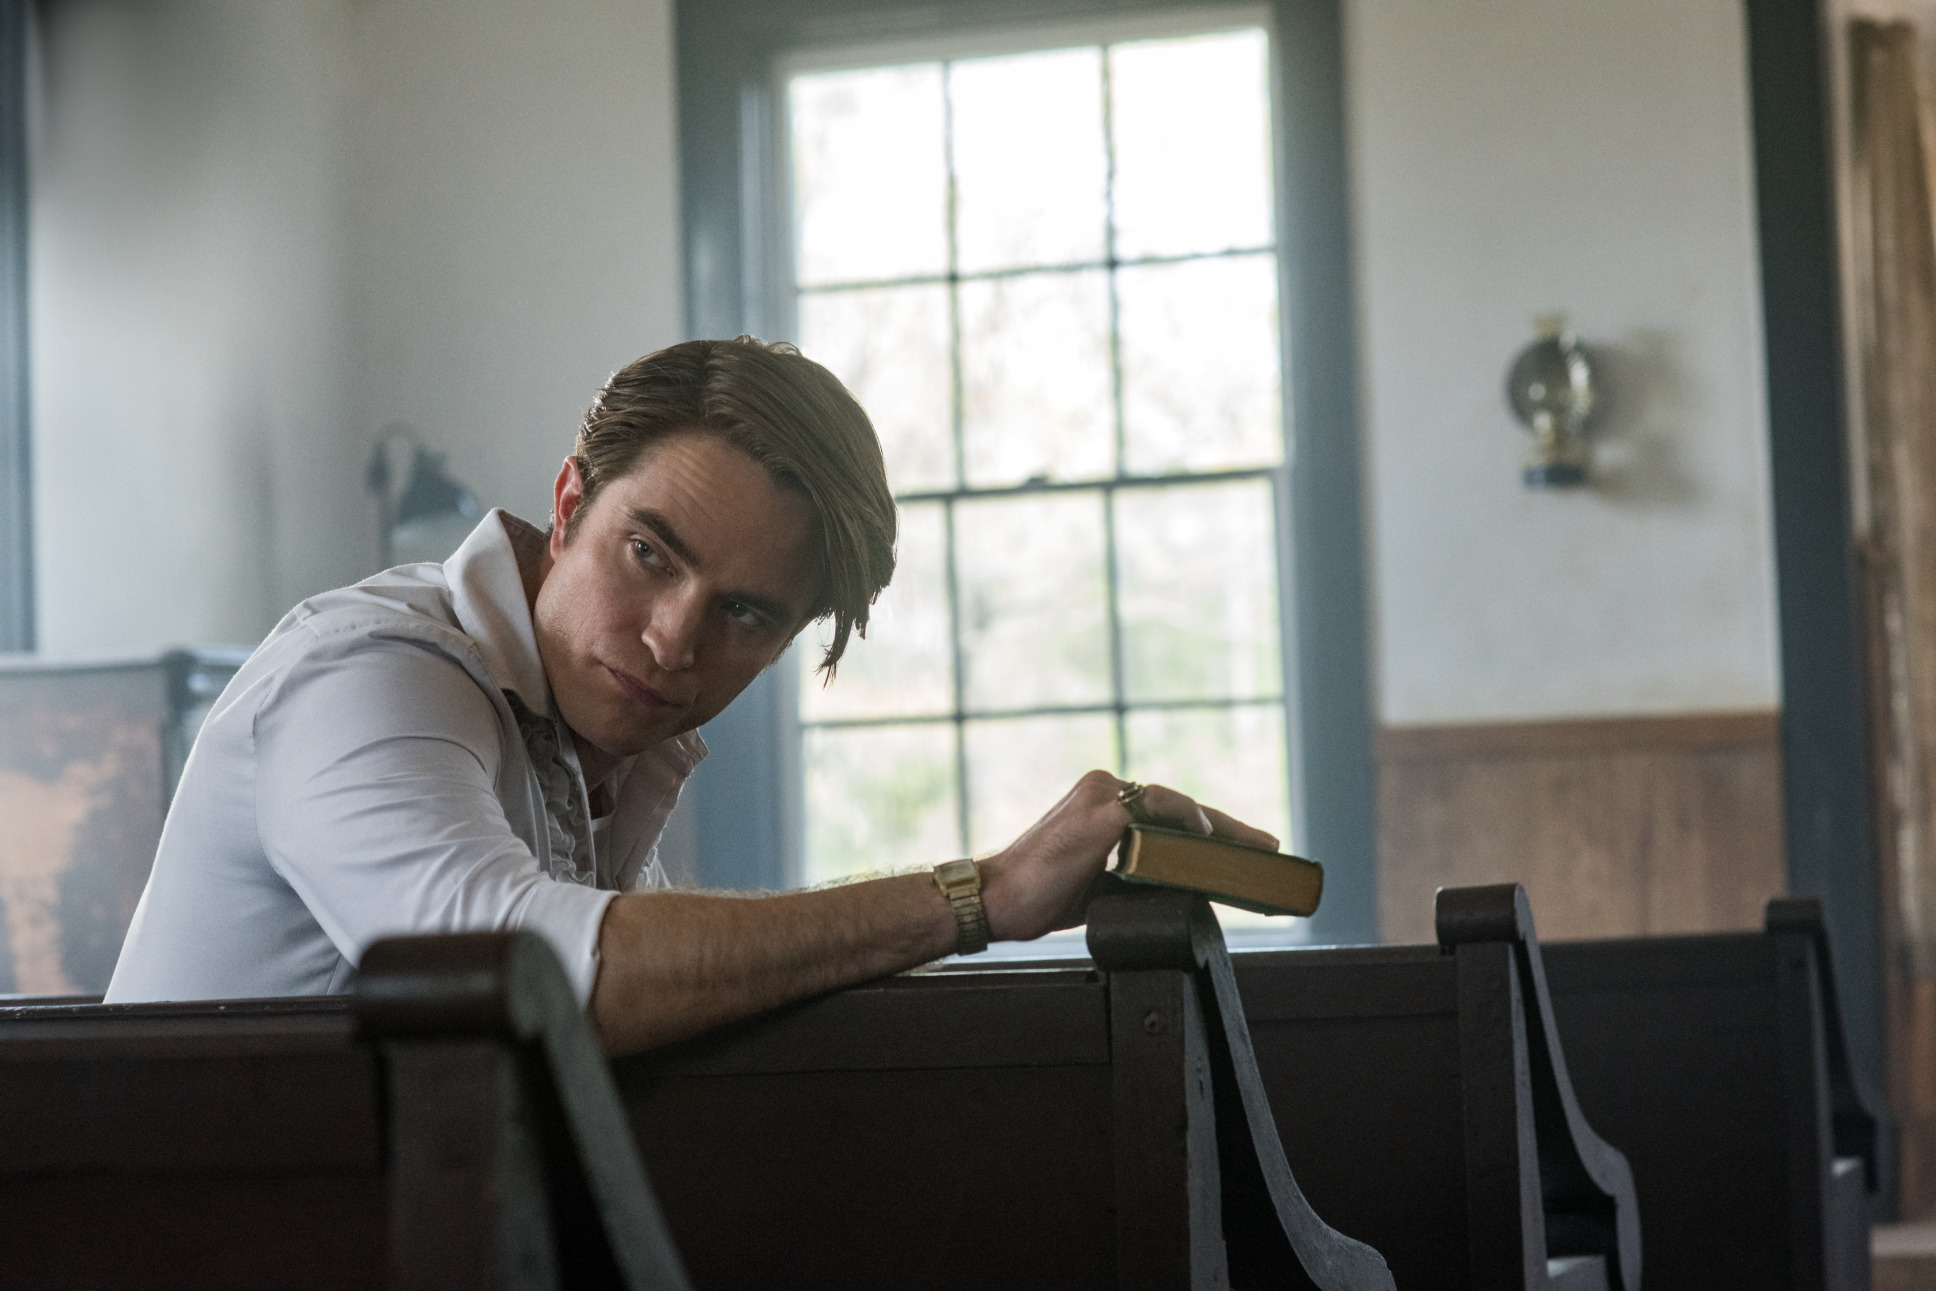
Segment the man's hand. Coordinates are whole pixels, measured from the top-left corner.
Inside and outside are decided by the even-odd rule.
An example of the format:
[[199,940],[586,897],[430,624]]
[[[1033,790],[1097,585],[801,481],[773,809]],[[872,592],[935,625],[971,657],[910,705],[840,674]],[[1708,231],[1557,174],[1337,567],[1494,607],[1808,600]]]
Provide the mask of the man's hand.
[[[1102,872],[1131,817],[1119,797],[1125,782],[1101,770],[1087,773],[1061,801],[1009,847],[982,862],[984,901],[993,940],[1027,940],[1083,922],[1088,890],[1096,875]],[[1147,785],[1140,800],[1154,823],[1276,849],[1277,839],[1161,785]]]

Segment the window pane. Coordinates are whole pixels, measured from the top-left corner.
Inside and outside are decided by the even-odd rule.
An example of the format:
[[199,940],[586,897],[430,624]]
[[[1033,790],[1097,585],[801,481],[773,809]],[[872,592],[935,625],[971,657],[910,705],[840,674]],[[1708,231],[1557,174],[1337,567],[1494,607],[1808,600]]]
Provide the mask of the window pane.
[[944,715],[952,713],[954,698],[944,559],[944,519],[940,503],[900,507],[896,570],[892,582],[874,608],[866,637],[852,636],[832,683],[824,686],[815,671],[831,635],[831,624],[819,624],[799,655],[801,716],[807,721],[914,715]]
[[1130,43],[1111,49],[1112,121],[1116,161],[1115,201],[1118,255],[1129,258],[1266,246],[1272,242],[1272,187],[1265,34],[1255,30],[1189,39]]
[[806,789],[809,822],[805,879],[810,885],[861,872],[933,864],[960,854],[953,726],[948,722],[921,725],[853,728],[809,728],[805,735]]
[[946,273],[946,190],[941,72],[939,63],[800,76],[789,87],[793,165],[797,281],[804,284],[935,275]]
[[1270,465],[1282,459],[1282,436],[1275,256],[1261,255],[1122,269],[1118,281],[1122,356],[1126,469],[1133,475]]
[[966,704],[970,710],[997,711],[1041,706],[1110,702],[1111,694],[1101,495],[1084,493],[959,502],[955,516]]
[[1129,702],[1280,696],[1282,683],[1272,497],[1268,481],[1248,480],[1234,483],[1120,490],[1116,495],[1116,533],[1126,692]]
[[961,284],[964,458],[970,485],[1017,484],[1036,477],[1058,480],[1094,478],[1113,472],[1114,446],[1112,383],[1110,361],[1107,275],[1096,271],[1034,275]]
[[1130,711],[1126,722],[1126,775],[1131,779],[1167,785],[1276,836],[1282,846],[1289,835],[1288,783],[1283,709],[1279,702],[1223,708]]
[[1113,714],[1096,714],[972,721],[964,727],[970,802],[970,852],[981,852],[1005,846],[1054,805],[1085,771],[1118,766]]
[[1106,210],[1100,49],[1088,48],[954,63],[950,75],[954,160],[957,178],[957,257],[962,271],[1103,260]]
[[890,484],[896,492],[948,489],[954,485],[947,289],[941,284],[803,294],[798,301],[800,345],[805,353],[833,371],[866,409],[881,440]]

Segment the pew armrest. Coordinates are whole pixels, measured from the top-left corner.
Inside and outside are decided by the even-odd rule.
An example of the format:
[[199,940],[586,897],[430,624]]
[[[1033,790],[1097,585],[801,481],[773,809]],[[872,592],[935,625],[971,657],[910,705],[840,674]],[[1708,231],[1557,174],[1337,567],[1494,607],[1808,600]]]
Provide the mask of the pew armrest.
[[[1503,944],[1511,948],[1524,1002],[1535,1108],[1546,1112],[1536,1125],[1548,1208],[1548,1236],[1560,1257],[1593,1253],[1585,1243],[1602,1244],[1609,1267],[1602,1270],[1608,1284],[1630,1291],[1640,1288],[1642,1259],[1639,1212],[1631,1167],[1625,1156],[1594,1131],[1581,1112],[1566,1065],[1529,900],[1517,883],[1440,889],[1435,900],[1435,924],[1440,948],[1455,954],[1467,947]],[[1601,1216],[1611,1218],[1610,1242],[1593,1231],[1605,1224]],[[1551,1213],[1558,1199],[1563,1213]]]
[[1112,976],[1112,989],[1130,990],[1139,978],[1182,974],[1194,990],[1203,1021],[1215,1116],[1217,1170],[1226,1180],[1247,1179],[1261,1181],[1270,1212],[1247,1225],[1234,1225],[1226,1202],[1224,1226],[1232,1282],[1271,1271],[1284,1254],[1292,1255],[1319,1291],[1391,1291],[1395,1283],[1383,1257],[1371,1247],[1331,1229],[1309,1204],[1293,1175],[1265,1091],[1232,966],[1215,916],[1205,898],[1195,893],[1134,885],[1104,874],[1093,889],[1088,914],[1088,944],[1096,965]]
[[1821,1004],[1832,1113],[1833,1152],[1838,1156],[1861,1158],[1866,1191],[1873,1199],[1871,1214],[1884,1219],[1894,1218],[1897,1208],[1898,1174],[1896,1126],[1884,1110],[1886,1103],[1852,1062],[1845,1031],[1830,939],[1821,900],[1816,897],[1778,897],[1767,901],[1764,924],[1769,935],[1802,938],[1813,947]]
[[611,1259],[627,1288],[684,1291],[688,1282],[640,1160],[610,1069],[552,949],[537,935],[519,932],[457,934],[389,939],[372,945],[360,964],[356,1009],[362,1033],[389,1046],[427,1046],[482,1039],[504,1041],[531,1056],[545,1075],[569,1133],[578,1172],[595,1205]]

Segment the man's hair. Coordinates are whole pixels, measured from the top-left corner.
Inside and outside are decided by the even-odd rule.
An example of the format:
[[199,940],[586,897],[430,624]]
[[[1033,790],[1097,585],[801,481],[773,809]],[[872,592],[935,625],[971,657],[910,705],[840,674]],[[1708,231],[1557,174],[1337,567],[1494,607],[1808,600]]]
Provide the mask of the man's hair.
[[864,410],[833,374],[789,345],[742,336],[734,340],[698,340],[675,345],[639,359],[612,375],[582,420],[573,451],[583,480],[583,500],[565,528],[568,541],[600,488],[632,471],[644,449],[672,435],[694,431],[716,435],[758,462],[779,485],[802,494],[811,506],[822,583],[809,618],[833,617],[833,635],[819,666],[830,678],[853,633],[864,635],[871,605],[890,580],[895,562],[896,512],[878,439]]

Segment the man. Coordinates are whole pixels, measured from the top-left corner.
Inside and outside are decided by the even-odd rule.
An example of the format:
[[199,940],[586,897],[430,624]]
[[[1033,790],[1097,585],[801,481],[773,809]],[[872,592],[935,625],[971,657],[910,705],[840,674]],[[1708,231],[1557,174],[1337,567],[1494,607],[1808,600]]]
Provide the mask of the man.
[[[385,934],[526,928],[547,937],[612,1052],[644,1048],[819,992],[898,971],[996,939],[1026,939],[1082,921],[1085,894],[1128,819],[1122,782],[1093,771],[1011,846],[983,860],[821,890],[752,898],[669,891],[656,861],[655,841],[703,747],[696,732],[778,657],[805,624],[830,615],[835,629],[822,665],[829,674],[892,573],[895,517],[878,443],[864,413],[833,376],[788,348],[745,339],[679,344],[622,369],[598,395],[557,478],[548,532],[494,511],[445,564],[405,566],[298,605],[251,656],[210,714],[191,754],[107,997],[110,1001],[263,996],[347,991],[363,950]],[[1273,840],[1157,785],[1140,802],[1166,822],[1266,843]]]

